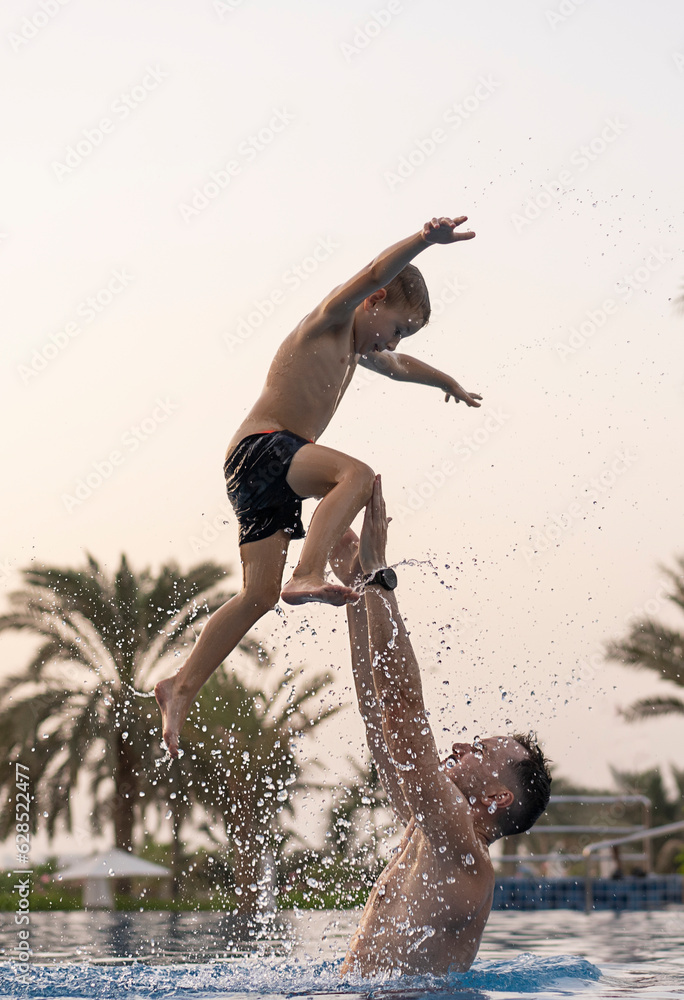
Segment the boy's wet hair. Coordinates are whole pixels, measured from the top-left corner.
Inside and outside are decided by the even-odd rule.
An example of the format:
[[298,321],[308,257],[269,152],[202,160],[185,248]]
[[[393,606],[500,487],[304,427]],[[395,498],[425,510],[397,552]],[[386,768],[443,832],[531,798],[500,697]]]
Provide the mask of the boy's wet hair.
[[424,279],[418,268],[412,264],[408,264],[385,286],[387,293],[387,304],[393,306],[407,306],[422,321],[420,326],[425,326],[429,320],[431,309],[427,287]]
[[532,827],[548,806],[552,778],[549,768],[549,762],[538,744],[536,733],[516,734],[512,737],[528,751],[528,758],[509,764],[509,771],[514,777],[515,788],[511,788],[515,796],[515,801],[500,816],[499,827],[502,837],[524,832]]

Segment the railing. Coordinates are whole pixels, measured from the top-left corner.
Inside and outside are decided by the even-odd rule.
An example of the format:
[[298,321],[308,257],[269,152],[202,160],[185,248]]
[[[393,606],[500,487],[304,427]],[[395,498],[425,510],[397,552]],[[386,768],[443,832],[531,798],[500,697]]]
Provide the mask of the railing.
[[[652,868],[652,857],[649,837],[644,833],[650,829],[651,817],[651,801],[645,795],[634,795],[609,795],[603,796],[563,795],[551,796],[549,806],[556,804],[585,804],[589,805],[612,804],[640,804],[643,809],[642,825],[624,826],[582,825],[539,825],[534,828],[535,835],[587,834],[591,833],[599,835],[620,833],[626,835],[626,839],[620,839],[620,844],[643,839],[646,843],[646,848],[640,853],[622,854],[622,860],[643,862],[647,874]],[[528,863],[538,863],[548,861],[573,862],[587,861],[587,878],[589,878],[589,864],[585,848],[580,854],[555,853],[551,854],[501,855],[496,858],[498,862],[520,865]],[[600,846],[613,846],[613,841],[603,841]]]
[[616,839],[607,840],[587,845],[583,849],[583,855],[586,857],[603,847],[610,846],[617,846],[637,840],[649,840],[673,832],[684,830],[684,821],[679,821],[674,823],[668,824],[653,828],[649,828],[647,831],[633,834]]

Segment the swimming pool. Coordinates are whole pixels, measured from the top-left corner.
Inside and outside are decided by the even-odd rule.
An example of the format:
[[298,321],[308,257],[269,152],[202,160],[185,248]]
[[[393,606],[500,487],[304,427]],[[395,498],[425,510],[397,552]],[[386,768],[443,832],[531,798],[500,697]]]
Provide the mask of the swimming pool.
[[592,1000],[633,997],[654,1000],[684,997],[684,908],[648,913],[579,913],[571,911],[492,913],[478,959],[470,972],[446,979],[406,978],[371,982],[339,978],[338,969],[358,913],[326,911],[279,914],[276,923],[263,929],[257,941],[228,916],[212,913],[37,913],[32,916],[33,963],[28,984],[20,982],[9,958],[17,944],[13,914],[0,914],[0,998],[74,998],[130,1000],[195,1000],[256,997],[283,998],[344,995],[355,998],[418,1000],[432,996],[470,1000],[507,1000],[517,996],[532,1000],[579,996]]

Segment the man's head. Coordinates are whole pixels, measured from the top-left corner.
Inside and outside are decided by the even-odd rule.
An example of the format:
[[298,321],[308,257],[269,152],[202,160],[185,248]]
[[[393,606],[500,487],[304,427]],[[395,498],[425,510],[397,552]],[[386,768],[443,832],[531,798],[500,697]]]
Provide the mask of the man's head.
[[357,309],[355,324],[355,337],[356,349],[362,354],[385,350],[395,350],[401,339],[411,335],[426,325],[430,315],[430,303],[426,285],[421,273],[414,265],[409,264],[384,287],[371,294]]
[[547,807],[550,795],[551,777],[547,761],[533,734],[518,734],[511,736],[491,737],[481,740],[476,738],[471,744],[455,743],[449,756],[444,763],[448,775],[468,799],[473,809],[481,812],[492,840],[526,831],[531,828]]

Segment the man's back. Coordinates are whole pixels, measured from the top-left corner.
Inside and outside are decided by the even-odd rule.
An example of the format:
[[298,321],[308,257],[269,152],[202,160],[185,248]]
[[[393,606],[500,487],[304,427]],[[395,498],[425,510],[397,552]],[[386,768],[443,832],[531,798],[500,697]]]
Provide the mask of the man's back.
[[412,820],[407,828],[398,852],[380,875],[366,905],[358,928],[351,941],[342,972],[360,972],[364,976],[395,969],[405,973],[443,974],[451,967],[461,971],[470,967],[477,953],[493,899],[494,875],[486,844],[475,841],[474,850],[456,858],[448,849],[442,853],[434,848],[427,836]]

